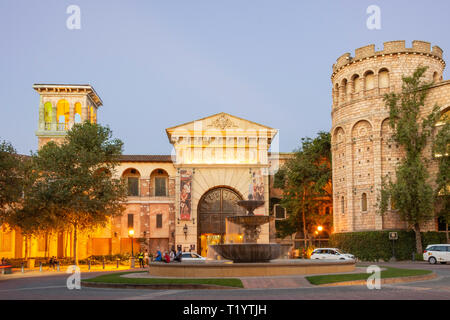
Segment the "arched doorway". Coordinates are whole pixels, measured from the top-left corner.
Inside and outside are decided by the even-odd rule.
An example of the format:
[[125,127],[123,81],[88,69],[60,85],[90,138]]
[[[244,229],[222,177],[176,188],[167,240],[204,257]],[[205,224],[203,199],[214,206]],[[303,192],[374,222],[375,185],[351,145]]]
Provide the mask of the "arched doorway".
[[226,224],[226,218],[230,216],[240,215],[246,213],[243,209],[237,205],[237,202],[243,198],[236,192],[230,188],[224,187],[217,187],[206,192],[201,198],[198,205],[198,248],[198,253],[203,256],[207,256],[207,249],[208,245],[213,244],[222,243],[224,239]]

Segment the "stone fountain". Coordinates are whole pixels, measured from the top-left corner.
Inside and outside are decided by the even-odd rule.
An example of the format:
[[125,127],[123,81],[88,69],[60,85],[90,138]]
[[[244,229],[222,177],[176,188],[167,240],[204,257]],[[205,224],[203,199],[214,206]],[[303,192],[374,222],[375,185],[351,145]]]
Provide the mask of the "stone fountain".
[[231,260],[235,263],[254,262],[268,262],[279,257],[281,253],[281,249],[279,244],[269,243],[262,244],[257,242],[261,230],[261,226],[269,222],[270,216],[255,215],[254,210],[263,205],[266,201],[256,200],[241,200],[236,203],[247,210],[247,214],[243,215],[228,217],[227,220],[243,227],[244,231],[243,243],[233,244],[210,245],[220,256],[226,259]]

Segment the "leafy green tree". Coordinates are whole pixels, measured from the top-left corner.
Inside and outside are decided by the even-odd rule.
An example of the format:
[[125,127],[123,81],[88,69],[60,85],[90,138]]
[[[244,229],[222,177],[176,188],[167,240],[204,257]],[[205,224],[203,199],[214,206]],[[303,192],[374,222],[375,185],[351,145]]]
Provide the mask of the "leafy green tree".
[[281,205],[286,208],[289,215],[287,219],[280,222],[277,227],[278,236],[283,237],[293,234],[295,232],[302,230],[306,248],[306,237],[308,232],[314,231],[313,229],[316,225],[320,224],[324,225],[326,230],[330,230],[331,224],[331,215],[324,216],[319,214],[319,209],[326,204],[331,204],[332,200],[331,177],[331,135],[327,132],[319,132],[317,137],[313,139],[309,138],[301,138],[302,145],[295,153],[294,158],[288,160],[275,176],[274,187],[283,189],[283,196],[281,200]]
[[427,94],[432,83],[423,82],[422,78],[428,67],[418,67],[412,76],[403,77],[402,92],[386,94],[384,100],[389,110],[389,123],[393,131],[392,140],[399,144],[405,151],[405,156],[396,168],[396,178],[394,182],[389,176],[383,178],[379,204],[380,213],[384,214],[389,208],[389,202],[395,203],[395,207],[402,220],[412,226],[416,237],[416,250],[419,255],[422,251],[422,243],[420,229],[420,224],[428,221],[434,217],[434,192],[427,166],[431,159],[424,152],[432,139],[432,134],[436,123],[439,118],[439,107],[435,105],[431,112],[425,117],[420,116]]
[[21,163],[21,158],[17,153],[13,146],[8,142],[4,141],[0,141],[0,223],[5,219],[7,213],[19,200],[22,194],[22,179],[23,177]]
[[121,215],[124,209],[123,203],[126,199],[126,187],[122,181],[111,176],[118,164],[117,160],[122,151],[123,143],[117,139],[112,139],[112,133],[109,128],[86,122],[74,126],[68,133],[63,143],[59,144],[50,142],[43,146],[33,157],[33,170],[38,174],[34,182],[27,190],[23,208],[19,214],[27,216],[32,224],[39,223],[42,229],[72,231],[74,236],[73,241],[74,263],[78,264],[77,246],[78,232],[91,230],[95,228],[105,226],[111,217]]
[[446,223],[446,235],[447,243],[450,243],[448,226],[450,223],[450,124],[449,111],[438,121],[442,123],[442,125],[438,127],[438,131],[435,138],[433,149],[434,155],[438,162],[438,173],[436,177],[436,194],[435,192],[438,208],[438,214]]

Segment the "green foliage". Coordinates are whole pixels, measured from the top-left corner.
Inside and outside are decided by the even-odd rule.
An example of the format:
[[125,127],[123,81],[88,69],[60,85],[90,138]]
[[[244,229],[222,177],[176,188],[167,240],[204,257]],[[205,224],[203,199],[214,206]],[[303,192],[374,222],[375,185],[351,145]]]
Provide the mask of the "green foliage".
[[[311,284],[318,285],[330,283],[334,283],[350,281],[365,280],[372,274],[366,273],[352,274],[328,275],[312,276],[305,277]],[[405,277],[424,275],[432,273],[431,270],[405,269],[396,268],[388,267],[381,267],[387,269],[381,271],[380,275],[382,279],[390,278]]]
[[21,165],[21,159],[12,145],[8,142],[4,141],[0,141],[0,224],[6,220],[9,209],[17,203],[20,198],[22,193],[23,175],[23,168]]
[[331,203],[332,199],[330,180],[331,182],[331,135],[327,132],[319,132],[317,137],[313,139],[309,138],[302,138],[302,147],[296,151],[293,159],[288,160],[275,176],[274,187],[284,189],[283,196],[281,201],[281,205],[286,208],[289,216],[286,220],[280,221],[277,225],[277,232],[279,237],[284,237],[302,229],[309,231],[317,224],[323,224],[327,230],[331,224],[331,215],[323,216],[318,214],[318,209],[326,203]]
[[74,232],[74,252],[76,252],[78,230],[89,230],[106,225],[110,218],[122,214],[124,208],[123,203],[126,199],[126,187],[120,179],[113,178],[112,174],[118,163],[118,158],[122,151],[123,144],[120,140],[112,139],[112,133],[109,128],[96,124],[86,123],[73,125],[63,143],[58,144],[50,142],[43,146],[37,153],[32,155],[31,163],[24,188],[24,195],[21,201],[21,205],[9,219],[11,226],[21,228],[26,235],[33,235],[54,230]]
[[439,130],[435,138],[433,149],[433,152],[438,162],[438,173],[436,177],[436,185],[437,185],[435,194],[438,207],[438,215],[444,218],[448,225],[450,222],[450,120],[447,115],[439,120],[444,124],[439,126]]
[[[354,255],[359,259],[365,261],[380,261],[378,260],[389,261],[392,257],[392,249],[393,241],[389,239],[389,231],[366,231],[368,232],[336,233],[330,236],[330,247],[334,247],[339,248]],[[411,260],[413,252],[415,252],[415,233],[412,231],[397,231],[399,239],[394,241],[395,256],[397,260]],[[422,234],[422,245],[425,247],[430,244],[446,243],[445,233],[439,232],[426,232]],[[417,260],[422,253],[415,256]]]
[[422,250],[421,243],[420,224],[430,220],[434,215],[434,191],[429,181],[429,175],[427,165],[430,159],[426,158],[424,151],[432,136],[435,124],[439,118],[439,107],[435,106],[430,114],[420,121],[420,114],[431,83],[427,83],[421,80],[428,67],[418,67],[411,77],[403,77],[402,92],[386,94],[384,99],[389,110],[389,122],[393,132],[392,139],[405,150],[405,156],[397,167],[395,174],[395,181],[389,176],[384,176],[378,206],[382,215],[389,209],[389,201],[395,202],[395,207],[402,220],[413,226],[416,236],[416,249],[419,254]]

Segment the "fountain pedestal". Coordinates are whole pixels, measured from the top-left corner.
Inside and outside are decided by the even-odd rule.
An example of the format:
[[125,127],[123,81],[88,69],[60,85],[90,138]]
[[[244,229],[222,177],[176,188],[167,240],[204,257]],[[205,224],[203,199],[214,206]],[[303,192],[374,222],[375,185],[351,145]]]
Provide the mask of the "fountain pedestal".
[[221,256],[226,259],[231,260],[236,263],[240,263],[247,262],[251,263],[256,262],[266,262],[278,258],[281,254],[281,249],[279,244],[270,244],[272,243],[263,244],[257,243],[261,230],[261,226],[269,222],[271,217],[267,216],[254,215],[254,210],[264,204],[264,201],[252,200],[242,200],[237,203],[248,211],[247,215],[229,217],[227,220],[231,222],[239,225],[244,228],[244,243],[236,244],[229,244],[211,245],[212,248]]

